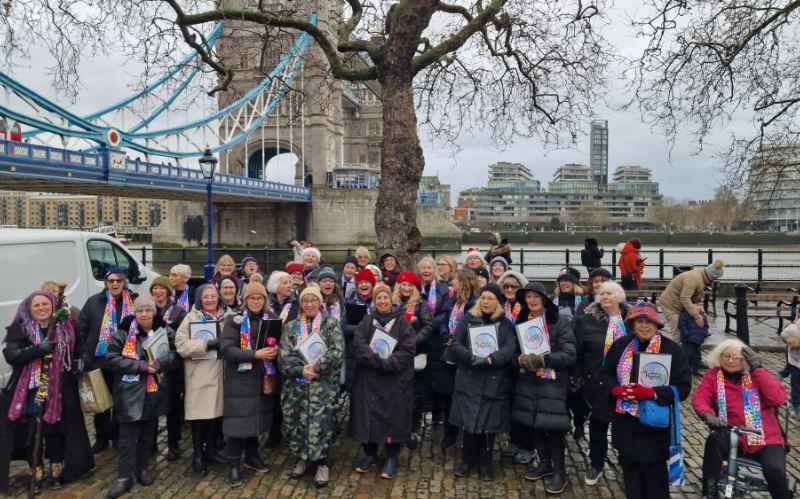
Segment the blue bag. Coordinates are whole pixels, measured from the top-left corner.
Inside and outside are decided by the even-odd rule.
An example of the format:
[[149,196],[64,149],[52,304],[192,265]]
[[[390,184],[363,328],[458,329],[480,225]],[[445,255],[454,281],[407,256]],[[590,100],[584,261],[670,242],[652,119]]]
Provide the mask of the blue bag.
[[639,410],[639,420],[641,424],[650,427],[664,429],[670,427],[670,406],[659,405],[655,400],[644,400],[638,402]]
[[669,450],[668,467],[669,485],[679,487],[684,485],[684,476],[683,453],[681,443],[681,426],[680,403],[678,393],[676,388],[672,386],[674,396],[673,413],[673,420],[671,430],[671,438]]

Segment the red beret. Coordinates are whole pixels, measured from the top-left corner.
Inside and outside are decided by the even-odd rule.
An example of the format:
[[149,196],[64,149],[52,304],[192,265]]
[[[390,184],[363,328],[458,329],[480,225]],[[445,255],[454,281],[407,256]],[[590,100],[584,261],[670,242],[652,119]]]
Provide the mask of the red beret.
[[408,282],[412,284],[420,291],[422,287],[422,282],[419,276],[415,273],[405,271],[407,272],[401,272],[398,277],[396,281],[397,285],[403,282]]
[[356,274],[355,279],[356,283],[363,281],[369,281],[373,286],[376,284],[377,280],[374,273],[367,268],[362,269]]
[[286,265],[286,270],[289,274],[296,273],[303,273],[304,271],[304,267],[302,263],[290,262],[289,261]]

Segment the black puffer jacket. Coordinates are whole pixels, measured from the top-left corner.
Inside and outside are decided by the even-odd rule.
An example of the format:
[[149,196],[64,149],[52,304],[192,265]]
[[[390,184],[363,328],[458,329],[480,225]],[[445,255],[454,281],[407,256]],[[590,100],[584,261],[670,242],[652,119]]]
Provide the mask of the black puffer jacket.
[[[609,400],[609,388],[605,383],[605,379],[601,374],[603,365],[605,340],[608,328],[609,318],[599,303],[594,303],[585,308],[585,314],[577,316],[574,328],[578,357],[576,375],[583,386],[583,392],[585,400],[592,410],[592,418],[602,421],[609,421],[611,416]],[[626,302],[620,306],[623,319],[626,317],[631,308]]]
[[[143,346],[148,334],[139,326],[136,347],[136,359],[125,357],[122,353],[127,341],[128,332],[134,316],[129,316],[121,322],[108,347],[106,359],[114,375],[113,395],[115,416],[122,422],[132,422],[156,419],[168,412],[170,400],[170,374],[182,362],[173,347],[167,357],[159,359],[159,370],[157,378],[158,389],[152,393],[147,393],[147,358]],[[131,382],[123,381],[124,375],[138,375],[138,380]],[[164,324],[154,323],[154,331]]]
[[[567,395],[569,375],[576,361],[577,357],[571,319],[556,313],[547,314],[546,318],[549,331],[551,352],[544,355],[545,367],[555,369],[556,375],[555,380],[543,379],[536,374],[522,369],[518,362],[518,355],[522,352],[518,350],[512,364],[519,372],[516,381],[512,412],[512,420],[517,424],[540,431],[569,431],[571,424],[570,416],[567,406]],[[517,323],[522,323],[528,320],[527,310],[525,316],[521,313]]]
[[[421,300],[415,305],[413,317],[411,323],[411,328],[415,336],[416,355],[423,354],[428,355],[430,343],[434,334],[434,321],[427,304]],[[428,357],[425,369],[414,372],[414,409],[416,413],[427,412],[433,410],[434,396],[431,380],[430,360]],[[405,305],[398,304],[397,311],[405,315]]]
[[[477,304],[465,314],[464,319],[456,328],[452,349],[453,357],[458,366],[455,381],[452,405],[449,417],[450,423],[470,433],[494,433],[510,431],[510,415],[512,383],[511,362],[518,348],[513,325],[505,316],[503,310],[500,306],[491,317],[484,317]],[[468,329],[472,327],[488,325],[497,324],[499,350],[490,355],[491,364],[483,363],[477,366],[473,365],[475,359],[470,346]]]
[[[266,340],[268,332],[268,322],[262,319],[262,315],[250,313],[251,350],[242,350],[240,343],[240,324],[236,324],[236,317],[241,318],[240,314],[227,316],[225,320],[220,340],[220,353],[224,360],[223,391],[223,404],[224,408],[223,433],[226,437],[241,438],[256,437],[269,430],[272,421],[273,407],[276,398],[274,394],[267,395],[263,394],[263,379],[265,375],[264,362],[255,359],[255,351],[266,346]],[[239,363],[248,362],[253,366],[250,370],[238,371]],[[274,362],[276,373],[278,368],[276,359]]]

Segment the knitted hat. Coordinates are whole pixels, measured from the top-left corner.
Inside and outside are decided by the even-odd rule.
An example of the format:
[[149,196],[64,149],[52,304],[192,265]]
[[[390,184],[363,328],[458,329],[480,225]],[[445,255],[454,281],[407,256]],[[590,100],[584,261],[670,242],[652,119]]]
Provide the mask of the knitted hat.
[[387,252],[380,256],[379,261],[380,266],[383,267],[384,263],[387,258],[394,258],[396,262],[397,261],[397,257],[392,253],[391,252]]
[[608,280],[612,279],[612,275],[609,271],[604,268],[595,268],[589,275],[589,280],[591,280],[596,277],[603,277]]
[[625,320],[626,326],[631,330],[633,330],[633,324],[636,319],[643,318],[649,320],[656,325],[659,329],[663,327],[664,323],[655,306],[649,303],[640,303],[633,307],[633,308],[628,314]]
[[711,281],[715,281],[721,279],[724,273],[724,263],[720,260],[716,260],[714,263],[705,268],[705,271]]
[[173,289],[168,278],[164,276],[159,276],[154,279],[149,289],[152,295],[153,287],[159,286],[167,290],[169,295],[173,294]]
[[477,248],[469,248],[467,251],[467,255],[464,261],[466,263],[470,258],[475,257],[479,258],[482,266],[483,266],[487,265],[481,254],[480,250]]
[[362,269],[356,274],[355,279],[356,283],[363,281],[368,281],[374,286],[377,281],[375,274],[367,269]]
[[241,267],[244,268],[248,262],[254,262],[258,264],[257,260],[252,256],[248,256],[250,255],[244,257],[241,261]]
[[251,282],[246,286],[244,294],[243,299],[246,300],[251,296],[258,295],[262,296],[266,301],[267,297],[267,292],[265,288],[261,283],[255,282]]
[[491,267],[496,263],[501,263],[504,267],[504,269],[508,270],[508,261],[502,256],[497,256],[493,258],[492,259],[489,266],[490,267]]
[[304,257],[308,254],[312,254],[316,259],[316,260],[318,264],[321,260],[321,253],[319,249],[315,247],[307,247],[303,249],[301,253],[302,257]]
[[303,273],[304,269],[304,267],[302,263],[292,262],[288,262],[286,265],[286,272],[290,274],[295,273]]
[[501,275],[497,281],[498,285],[502,287],[505,283],[506,280],[510,278],[515,280],[519,283],[520,287],[525,287],[529,282],[527,278],[522,274],[518,272],[512,270],[508,270]]
[[332,268],[328,266],[324,266],[319,269],[317,277],[317,280],[320,281],[323,279],[328,278],[332,279],[335,281],[337,276],[335,272]]
[[561,270],[558,276],[557,280],[558,282],[562,281],[566,281],[576,283],[579,281],[580,272],[572,268],[566,267]]
[[365,266],[365,269],[372,271],[376,278],[376,280],[382,281],[383,279],[383,273],[379,267],[373,264],[369,264]]
[[155,304],[151,296],[142,294],[143,295],[138,296],[134,302],[134,312],[138,312],[147,309],[156,310]]
[[419,276],[415,273],[405,271],[407,272],[401,272],[397,278],[396,283],[399,284],[403,282],[408,282],[414,285],[418,290],[422,290],[422,282]]
[[299,301],[302,302],[304,296],[310,295],[316,297],[321,303],[323,299],[321,292],[319,287],[315,283],[311,283],[305,287],[301,292],[299,296]]
[[392,293],[391,288],[387,285],[381,282],[377,284],[374,288],[372,294],[374,302],[380,293],[387,293],[391,297]]
[[479,268],[473,271],[477,276],[482,277],[488,281],[490,278],[488,270],[484,267]]
[[480,290],[480,294],[487,292],[494,294],[497,299],[501,305],[505,305],[506,299],[501,289],[498,285],[493,283],[489,283],[484,287]]

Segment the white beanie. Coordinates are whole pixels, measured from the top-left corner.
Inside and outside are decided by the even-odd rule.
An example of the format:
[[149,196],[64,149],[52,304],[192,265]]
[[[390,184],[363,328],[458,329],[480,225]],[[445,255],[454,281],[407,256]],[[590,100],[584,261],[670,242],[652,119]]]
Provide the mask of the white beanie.
[[303,257],[304,257],[309,253],[313,254],[313,255],[316,259],[317,263],[320,263],[321,259],[321,253],[319,249],[315,247],[307,247],[302,250],[301,255]]

